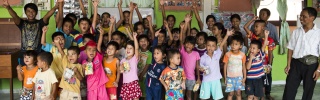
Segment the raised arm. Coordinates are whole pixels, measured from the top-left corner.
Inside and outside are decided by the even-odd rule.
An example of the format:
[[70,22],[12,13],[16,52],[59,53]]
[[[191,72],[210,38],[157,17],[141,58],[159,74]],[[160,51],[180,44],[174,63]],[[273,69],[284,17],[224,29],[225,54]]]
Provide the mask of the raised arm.
[[122,0],[120,0],[118,4],[118,8],[120,17],[119,21],[117,22],[115,28],[116,28],[120,27],[124,20],[124,17],[121,5],[122,5]]
[[56,16],[56,27],[58,28],[62,28],[63,20],[63,12],[64,0],[58,0],[59,5],[58,10],[58,12]]
[[185,35],[187,24],[190,22],[191,18],[190,14],[187,14],[185,17],[185,24],[180,25],[181,28],[180,33],[180,45],[182,46],[184,42],[185,38]]
[[61,46],[60,45],[61,39],[60,39],[56,42],[52,42],[52,44],[56,46],[58,50],[62,57],[66,55],[65,54]]
[[99,28],[100,35],[98,40],[97,49],[100,53],[102,52],[101,48],[103,37],[103,36],[105,33],[101,26]]
[[43,22],[46,24],[50,23],[49,22],[50,17],[54,14],[55,10],[59,8],[59,4],[56,4],[51,10],[47,12],[45,16],[43,18]]
[[114,29],[115,23],[116,20],[114,16],[113,15],[110,19],[110,25],[109,29],[108,36],[109,41],[111,41],[112,37],[111,38],[112,35],[112,31],[113,33],[112,29]]
[[12,17],[15,24],[18,25],[20,24],[20,20],[22,20],[20,18],[14,10],[13,10],[8,2],[8,0],[3,0],[3,7],[7,9],[11,17]]
[[[264,49],[268,44],[268,37],[270,32],[267,30],[264,31],[265,36],[263,44],[261,50],[262,48],[262,52],[265,52],[265,49]],[[270,53],[272,54],[271,51]]]
[[197,6],[193,6],[193,9],[192,9],[195,15],[196,19],[198,23],[198,24],[199,27],[201,32],[203,29],[203,25],[204,25],[199,15],[199,13],[197,9]]
[[134,40],[132,34],[132,33],[128,27],[125,28],[128,34],[128,36],[130,40]]
[[[84,17],[87,17],[87,13],[83,4],[83,1],[81,0],[79,0],[80,10],[81,8],[82,14]],[[75,24],[75,23],[74,22],[74,24]]]
[[155,34],[154,29],[152,25],[153,25],[152,20],[153,22],[151,15],[149,15],[148,14],[147,19],[149,23],[149,28],[151,35],[151,40],[153,40],[155,38],[154,35]]
[[[98,15],[97,11],[98,7],[97,9],[99,1],[97,0],[96,1],[92,1],[93,3],[94,9],[93,18],[92,25],[92,29],[96,29],[97,21],[97,13]],[[82,0],[80,0],[80,1],[81,1]]]
[[130,30],[133,31],[132,16],[133,18],[134,7],[133,2],[130,2],[129,9],[130,7],[130,15],[129,20]]
[[42,29],[42,33],[43,31],[41,39],[41,44],[44,46],[46,46],[46,33],[48,29],[47,25],[46,27],[45,25]]
[[138,5],[135,3],[133,3],[133,5],[137,14],[138,18],[139,18],[139,22],[143,22],[143,19],[140,12],[138,8]]
[[167,21],[164,21],[164,26],[166,27],[168,34],[169,38],[168,43],[168,45],[171,45],[173,41],[173,38],[171,30],[169,30],[169,27]]
[[227,34],[226,35],[223,39],[223,40],[220,45],[219,48],[223,51],[224,46],[227,42],[227,38],[228,39],[230,35],[231,37],[234,33],[234,30],[227,30]]
[[185,27],[185,24],[181,24],[180,27],[180,33],[179,38],[180,36],[179,40],[180,38],[180,46],[183,46],[184,40],[185,39],[184,36],[184,32],[183,31]]
[[21,68],[23,67],[19,64],[16,68],[17,72],[18,79],[19,81],[23,81],[23,72]]
[[163,23],[164,25],[164,21],[166,20],[166,15],[165,11],[164,0],[160,0],[159,3],[160,1],[160,6],[162,10],[162,13]]
[[256,16],[244,25],[244,30],[246,31],[248,39],[249,38],[250,38],[252,33],[249,28],[250,24],[256,20],[257,19],[259,18]]
[[134,43],[135,51],[135,56],[138,57],[139,57],[139,46],[137,38],[137,33],[135,32],[133,32]]

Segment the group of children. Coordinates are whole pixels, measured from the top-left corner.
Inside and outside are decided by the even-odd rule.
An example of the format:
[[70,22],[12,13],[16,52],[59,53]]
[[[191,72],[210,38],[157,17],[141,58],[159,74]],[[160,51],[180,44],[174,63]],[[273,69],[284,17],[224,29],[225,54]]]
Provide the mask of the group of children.
[[[185,99],[189,100],[202,99],[208,99],[212,96],[213,99],[219,99],[223,98],[222,86],[220,78],[224,78],[225,90],[228,94],[228,100],[236,96],[237,100],[241,99],[241,91],[244,89],[250,100],[264,97],[264,85],[268,83],[265,77],[271,71],[272,51],[275,46],[275,41],[269,37],[269,31],[265,28],[267,25],[267,19],[255,17],[245,25],[243,30],[239,25],[242,18],[237,14],[232,15],[230,19],[233,25],[232,29],[225,29],[222,23],[217,22],[214,16],[208,14],[206,21],[208,28],[204,28],[203,23],[200,18],[196,6],[192,6],[192,12],[184,17],[184,21],[180,23],[179,28],[174,28],[176,17],[172,15],[166,16],[165,10],[162,10],[163,18],[163,26],[156,31],[153,25],[151,15],[143,19],[135,2],[129,4],[130,11],[121,11],[122,0],[118,4],[120,19],[117,23],[115,18],[106,12],[101,15],[97,14],[97,9],[98,1],[93,1],[94,12],[90,19],[86,17],[78,19],[72,12],[63,18],[63,8],[64,0],[58,0],[56,5],[51,11],[58,10],[55,20],[57,28],[55,33],[52,34],[52,43],[46,42],[46,36],[48,28],[45,25],[42,29],[41,43],[43,52],[39,53],[33,50],[27,50],[24,54],[24,66],[17,66],[19,80],[23,81],[23,87],[21,99],[26,100],[34,98],[40,100],[54,99],[58,97],[62,100],[87,99],[90,100],[116,100],[120,98],[124,100],[137,100],[140,98],[144,98],[148,100],[161,100],[165,97],[166,100],[180,100]],[[201,31],[191,27],[192,13],[195,15]],[[26,4],[25,9],[36,14],[35,4]],[[132,24],[132,17],[135,10],[139,17],[139,22]],[[270,10],[264,9],[259,13],[267,13],[270,17]],[[79,26],[80,32],[73,28],[77,22]],[[160,7],[164,8],[164,1],[160,0]],[[80,0],[81,9],[84,11],[82,0]],[[250,30],[249,26],[253,23],[254,30]],[[35,15],[27,13],[28,17]]]

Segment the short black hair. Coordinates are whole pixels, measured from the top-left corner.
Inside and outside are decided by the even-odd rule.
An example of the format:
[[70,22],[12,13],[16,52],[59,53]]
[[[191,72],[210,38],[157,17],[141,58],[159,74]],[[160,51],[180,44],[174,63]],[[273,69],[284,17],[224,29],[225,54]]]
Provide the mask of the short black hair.
[[84,34],[82,38],[84,41],[86,37],[87,38],[91,40],[94,40],[94,35],[90,34]]
[[135,32],[138,30],[138,26],[141,25],[142,25],[143,29],[144,28],[144,24],[141,22],[139,21],[135,23],[133,29]]
[[194,46],[196,44],[196,40],[195,37],[191,36],[187,36],[185,39],[185,40],[184,44],[189,43],[193,44]]
[[221,35],[223,37],[224,37],[227,31],[222,23],[218,22],[213,25],[213,26],[217,27],[218,30],[222,30]]
[[167,56],[168,56],[167,61],[169,62],[168,65],[170,63],[170,59],[174,56],[173,55],[177,54],[181,55],[180,54],[179,50],[175,49],[170,49],[169,51],[168,49]]
[[269,9],[265,8],[264,8],[262,9],[261,9],[259,13],[263,12],[264,10],[266,12],[268,17],[272,14],[271,13]]
[[253,44],[258,46],[258,49],[262,49],[262,42],[258,40],[255,40],[255,39],[251,41],[250,45],[254,45]]
[[217,38],[213,36],[208,36],[210,37],[207,37],[206,42],[207,44],[210,40],[210,42],[215,42],[217,45]]
[[118,43],[114,41],[110,41],[109,43],[108,41],[107,47],[112,46],[113,46],[117,49],[115,50],[119,50],[120,47]]
[[91,22],[90,19],[86,18],[88,17],[84,17],[82,18],[81,18],[78,20],[78,24],[79,26],[82,21],[87,21],[90,27],[91,26]]
[[52,34],[52,40],[54,40],[54,38],[58,36],[63,36],[61,37],[65,38],[63,33],[61,32],[56,32]]
[[235,18],[241,21],[241,18],[239,14],[232,14],[230,18],[230,21]]
[[255,24],[260,23],[264,25],[264,28],[266,26],[266,22],[263,20],[257,20],[253,23]]
[[166,20],[168,21],[168,20],[171,16],[174,20],[175,23],[176,21],[176,19],[174,15],[168,15]]
[[171,30],[172,34],[175,33],[179,33],[180,35],[180,29],[178,28],[174,28]]
[[200,37],[201,35],[202,37],[203,35],[205,42],[208,36],[207,33],[203,32],[198,32],[196,36],[196,39]]
[[[133,47],[134,48],[135,48],[134,43],[134,41],[130,40],[128,42],[127,40],[126,46],[129,45]],[[125,48],[126,48],[126,47],[125,46]]]
[[110,13],[106,12],[105,11],[102,15],[102,16],[106,14],[106,15],[111,16]]
[[80,53],[80,48],[77,46],[71,46],[68,48],[68,52],[69,50],[74,51],[77,53],[78,56]]
[[42,52],[37,56],[48,65],[50,66],[53,60],[53,55],[49,52]]
[[241,46],[244,42],[244,40],[242,36],[238,35],[233,35],[231,38],[231,42],[234,41],[240,42],[240,44]]
[[315,21],[315,18],[316,20],[317,14],[318,14],[316,9],[312,7],[307,7],[302,10],[303,11],[307,11],[309,15],[309,16],[313,16]]
[[34,50],[28,50],[22,55],[26,56],[30,56],[33,57],[34,65],[36,65],[37,57],[38,53]]
[[28,8],[32,9],[36,12],[36,16],[38,12],[38,8],[36,4],[33,3],[29,3],[25,5],[24,8],[25,13],[27,9]]
[[73,18],[77,20],[79,18],[73,13],[69,13],[64,17],[67,18]]
[[[89,17],[92,18],[94,17],[94,14],[93,14]],[[100,14],[96,14],[98,15],[96,16],[100,18]]]
[[64,17],[66,18],[63,18],[63,24],[62,24],[63,26],[66,22],[70,22],[72,25],[73,27],[74,25],[74,23],[72,19],[68,17]]
[[156,49],[161,51],[163,53],[161,54],[166,54],[166,47],[164,46],[158,46],[154,47],[154,50],[156,50]]
[[193,30],[195,30],[198,34],[199,30],[197,28],[193,27],[193,29],[192,27],[190,31]]
[[216,20],[215,16],[211,15],[209,15],[206,17],[206,21],[207,23],[209,19],[212,18],[213,18],[214,22],[216,22]]
[[[159,33],[164,35],[166,38],[166,32],[167,34],[166,30],[162,29],[161,29]],[[169,31],[169,30],[168,29],[168,31]]]
[[143,34],[143,35],[138,36],[138,41],[142,40],[140,39],[146,39],[149,43],[149,39],[147,35]]
[[123,11],[123,14],[127,13],[130,14],[130,11],[126,10],[127,11]]
[[116,36],[116,35],[120,37],[122,39],[126,38],[125,37],[124,38],[125,34],[119,31],[116,31],[112,33],[112,36]]
[[110,35],[108,34],[103,34],[103,37],[108,37]]

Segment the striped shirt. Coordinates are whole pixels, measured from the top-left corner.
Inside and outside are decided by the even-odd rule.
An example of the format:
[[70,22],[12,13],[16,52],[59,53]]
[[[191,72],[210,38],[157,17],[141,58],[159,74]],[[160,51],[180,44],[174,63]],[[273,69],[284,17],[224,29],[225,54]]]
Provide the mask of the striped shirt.
[[[264,71],[263,62],[264,57],[265,59],[265,55],[261,50],[255,57],[252,61],[251,67],[247,72],[247,79],[258,79],[265,75]],[[248,58],[247,61],[248,63],[250,58],[251,57],[246,57]]]

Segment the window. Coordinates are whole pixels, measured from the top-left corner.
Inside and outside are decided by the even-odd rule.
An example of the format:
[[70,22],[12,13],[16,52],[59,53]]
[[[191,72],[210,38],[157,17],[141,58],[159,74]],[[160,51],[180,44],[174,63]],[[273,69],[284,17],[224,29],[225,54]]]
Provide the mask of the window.
[[[288,0],[287,3],[288,8],[287,17],[287,21],[297,21],[298,15],[300,15],[300,13],[302,9],[302,0]],[[257,10],[258,12],[256,13],[259,13],[260,9],[266,8],[270,10],[271,11],[271,15],[269,19],[271,21],[279,21],[279,15],[277,9],[277,2],[279,1],[275,0],[261,0],[259,8]]]

